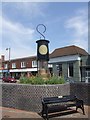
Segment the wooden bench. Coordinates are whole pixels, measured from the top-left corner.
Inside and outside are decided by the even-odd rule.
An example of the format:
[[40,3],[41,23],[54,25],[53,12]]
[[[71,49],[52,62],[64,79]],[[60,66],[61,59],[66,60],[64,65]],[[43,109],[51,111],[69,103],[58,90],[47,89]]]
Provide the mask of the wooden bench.
[[70,107],[74,107],[75,105],[76,109],[76,112],[78,108],[81,108],[83,112],[83,114],[85,114],[84,109],[83,100],[78,99],[76,96],[70,95],[66,95],[68,96],[64,96],[50,97],[44,97],[42,100],[42,110],[41,114],[42,112],[42,117],[44,117],[48,120],[49,118],[48,114],[50,113],[57,112],[61,111],[66,110]]

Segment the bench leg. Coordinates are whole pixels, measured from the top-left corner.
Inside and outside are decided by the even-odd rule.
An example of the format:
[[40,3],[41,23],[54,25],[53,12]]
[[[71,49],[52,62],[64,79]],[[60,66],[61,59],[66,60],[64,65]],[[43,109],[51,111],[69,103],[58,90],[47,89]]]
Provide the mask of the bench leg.
[[82,107],[83,115],[85,115],[84,106]]
[[41,114],[43,118],[44,117],[43,112],[42,110]]
[[78,107],[76,107],[76,112],[78,108],[80,108],[82,111],[84,116],[85,114],[84,107],[80,107],[82,106]]
[[48,108],[46,111],[46,120],[49,120],[48,112]]
[[78,100],[76,103],[76,112],[78,108],[82,109],[83,113],[84,116],[85,114],[83,102],[82,100]]

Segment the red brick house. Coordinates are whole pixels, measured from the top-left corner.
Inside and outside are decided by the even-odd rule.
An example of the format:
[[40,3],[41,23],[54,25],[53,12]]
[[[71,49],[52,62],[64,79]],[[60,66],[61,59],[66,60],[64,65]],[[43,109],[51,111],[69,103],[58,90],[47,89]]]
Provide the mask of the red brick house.
[[34,76],[37,72],[37,67],[36,56],[30,56],[32,57],[28,57],[15,59],[10,60],[10,64],[9,61],[7,61],[3,62],[4,67],[3,74],[4,72],[4,76],[7,71],[8,67],[9,67],[10,72],[11,76],[15,76],[13,77],[18,78],[22,75],[25,75],[23,76],[28,75],[32,73]]

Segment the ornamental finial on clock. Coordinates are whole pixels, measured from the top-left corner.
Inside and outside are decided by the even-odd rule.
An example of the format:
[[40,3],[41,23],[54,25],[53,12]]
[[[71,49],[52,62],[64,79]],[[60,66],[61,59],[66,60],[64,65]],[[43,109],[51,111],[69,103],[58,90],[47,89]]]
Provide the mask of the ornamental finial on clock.
[[[42,34],[46,32],[46,26],[44,24],[40,24],[38,25],[37,25],[36,29],[39,34],[45,39],[45,36]],[[40,26],[41,26],[45,29],[41,32],[39,28],[40,28]],[[40,38],[41,40],[41,37]]]

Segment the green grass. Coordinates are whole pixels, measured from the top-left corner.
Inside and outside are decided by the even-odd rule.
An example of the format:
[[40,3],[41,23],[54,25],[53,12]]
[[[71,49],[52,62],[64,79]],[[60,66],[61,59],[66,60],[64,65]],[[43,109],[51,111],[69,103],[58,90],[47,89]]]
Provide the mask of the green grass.
[[45,84],[64,84],[65,82],[64,78],[62,77],[54,76],[52,77],[51,77],[47,80],[45,80],[41,77],[30,77],[32,78],[22,77],[20,79],[20,83],[27,84],[39,85],[38,84],[40,85]]

